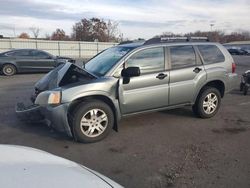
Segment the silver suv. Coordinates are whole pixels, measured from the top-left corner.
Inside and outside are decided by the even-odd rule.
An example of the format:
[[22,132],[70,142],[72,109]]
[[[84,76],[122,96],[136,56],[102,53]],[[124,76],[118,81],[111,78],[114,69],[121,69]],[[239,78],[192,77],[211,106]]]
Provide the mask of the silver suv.
[[234,88],[237,76],[235,72],[235,64],[231,56],[225,48],[221,44],[207,42],[200,38],[185,38],[154,38],[144,42],[136,42],[119,45],[108,49],[102,52],[87,62],[84,69],[80,68],[73,64],[67,63],[56,68],[41,79],[35,86],[35,93],[32,97],[33,105],[26,108],[22,103],[17,104],[16,112],[22,118],[34,121],[45,119],[53,127],[59,131],[65,132],[77,141],[84,142],[94,142],[102,139],[107,136],[111,129],[118,129],[117,123],[122,117],[142,113],[182,107],[188,105],[192,106],[193,111],[198,117],[205,118],[209,118],[215,115],[218,111],[224,94]]

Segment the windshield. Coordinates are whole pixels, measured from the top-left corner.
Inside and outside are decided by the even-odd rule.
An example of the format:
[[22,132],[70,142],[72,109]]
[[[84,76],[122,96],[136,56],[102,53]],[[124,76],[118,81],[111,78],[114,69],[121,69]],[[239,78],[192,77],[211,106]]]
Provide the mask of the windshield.
[[85,68],[86,69],[92,73],[98,76],[102,76],[106,74],[116,63],[130,51],[134,48],[130,47],[125,47],[118,46],[107,49],[86,63]]

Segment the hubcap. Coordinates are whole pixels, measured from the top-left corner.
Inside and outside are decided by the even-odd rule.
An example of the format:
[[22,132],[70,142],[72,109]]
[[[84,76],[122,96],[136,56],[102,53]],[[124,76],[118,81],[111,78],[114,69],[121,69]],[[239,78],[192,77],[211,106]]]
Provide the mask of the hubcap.
[[99,109],[92,109],[85,113],[81,120],[80,125],[81,130],[83,134],[89,137],[96,137],[100,135],[104,132],[107,127],[108,123],[108,119],[107,115],[103,110]]
[[4,68],[4,73],[8,75],[12,74],[13,73],[13,69],[10,67],[8,66]]
[[6,71],[8,73],[12,73],[12,69],[11,68],[7,68]]
[[206,114],[211,114],[216,110],[218,103],[218,99],[215,93],[209,93],[205,98],[203,102],[203,108]]

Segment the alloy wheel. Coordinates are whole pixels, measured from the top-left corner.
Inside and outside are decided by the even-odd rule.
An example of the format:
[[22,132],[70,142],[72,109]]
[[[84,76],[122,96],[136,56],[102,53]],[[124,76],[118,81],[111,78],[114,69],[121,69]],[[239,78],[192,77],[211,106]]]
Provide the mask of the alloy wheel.
[[108,117],[106,113],[103,110],[99,109],[95,108],[97,109],[92,109],[86,112],[81,119],[80,123],[80,127],[83,134],[89,137],[96,137],[100,135],[104,132],[108,125]]
[[203,108],[205,113],[207,114],[211,114],[217,109],[218,103],[218,99],[215,93],[208,93],[203,102]]

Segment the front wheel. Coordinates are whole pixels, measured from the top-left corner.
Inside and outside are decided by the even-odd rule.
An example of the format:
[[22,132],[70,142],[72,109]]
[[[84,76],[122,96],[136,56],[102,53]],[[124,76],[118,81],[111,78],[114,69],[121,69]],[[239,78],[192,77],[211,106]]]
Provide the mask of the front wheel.
[[221,96],[219,91],[218,90],[218,89],[211,87],[207,87],[203,89],[199,95],[194,106],[193,105],[193,110],[195,114],[202,118],[209,118],[214,116],[218,111],[220,106],[221,100]]
[[72,125],[73,133],[77,141],[85,143],[89,143],[98,141],[104,139],[109,133],[113,126],[114,122],[114,117],[113,112],[109,106],[105,103],[101,101],[96,100],[94,101],[84,102],[79,105],[75,111],[73,115],[73,120]]
[[246,95],[247,95],[248,89],[249,88],[245,85],[243,89],[243,94]]

